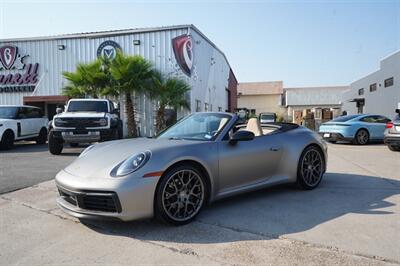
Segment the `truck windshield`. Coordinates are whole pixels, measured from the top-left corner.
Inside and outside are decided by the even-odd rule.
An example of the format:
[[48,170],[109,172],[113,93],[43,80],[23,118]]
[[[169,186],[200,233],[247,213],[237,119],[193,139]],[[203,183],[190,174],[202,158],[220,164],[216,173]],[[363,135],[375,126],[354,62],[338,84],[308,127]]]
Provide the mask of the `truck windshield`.
[[15,119],[17,115],[18,109],[18,107],[0,107],[0,118],[3,119]]
[[71,101],[68,105],[68,112],[108,112],[108,106],[107,101]]

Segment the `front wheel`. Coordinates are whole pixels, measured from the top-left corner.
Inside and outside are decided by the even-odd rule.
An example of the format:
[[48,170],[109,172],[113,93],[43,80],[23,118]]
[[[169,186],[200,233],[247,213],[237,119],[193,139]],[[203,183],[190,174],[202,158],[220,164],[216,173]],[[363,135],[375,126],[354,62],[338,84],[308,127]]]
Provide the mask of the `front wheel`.
[[297,179],[297,183],[302,189],[309,190],[316,188],[319,184],[325,171],[325,167],[324,156],[321,150],[314,146],[310,146],[305,149],[302,154],[299,161],[298,166]]
[[388,148],[392,151],[400,151],[400,146],[388,145]]
[[157,219],[175,225],[182,225],[191,222],[197,215],[205,204],[208,195],[205,180],[202,173],[196,168],[190,165],[185,166],[179,166],[167,172],[162,178],[156,190],[155,207],[155,212]]
[[10,130],[6,130],[3,134],[3,135],[0,142],[0,147],[6,150],[8,150],[12,148],[14,144],[14,133]]
[[48,142],[49,152],[54,155],[59,155],[62,153],[63,147],[63,143],[56,138],[55,139],[54,134],[52,130],[51,129],[49,133]]

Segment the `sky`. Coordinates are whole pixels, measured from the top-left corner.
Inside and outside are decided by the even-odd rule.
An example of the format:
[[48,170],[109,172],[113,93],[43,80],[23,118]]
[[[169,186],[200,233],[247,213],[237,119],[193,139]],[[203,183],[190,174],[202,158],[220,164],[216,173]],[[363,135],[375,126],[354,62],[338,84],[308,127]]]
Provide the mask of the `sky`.
[[239,82],[250,82],[284,80],[284,87],[307,86],[349,85],[353,81],[379,69],[379,60],[400,49],[400,0],[384,1],[224,1],[98,1],[55,0],[51,1],[38,1],[0,0],[0,39],[18,37],[43,36],[60,34],[185,24],[193,24],[218,46],[225,54]]

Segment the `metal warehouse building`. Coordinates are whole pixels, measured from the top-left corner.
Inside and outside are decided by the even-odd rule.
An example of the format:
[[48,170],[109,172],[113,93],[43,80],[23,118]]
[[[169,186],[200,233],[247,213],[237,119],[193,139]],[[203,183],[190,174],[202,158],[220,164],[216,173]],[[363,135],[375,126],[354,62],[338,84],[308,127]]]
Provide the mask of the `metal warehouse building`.
[[[190,102],[191,112],[198,111],[233,111],[236,107],[237,81],[226,57],[222,51],[193,25],[180,25],[168,27],[122,30],[102,32],[71,34],[47,37],[43,37],[8,39],[0,39],[0,104],[27,104],[41,107],[50,119],[55,113],[57,105],[64,104],[68,99],[62,95],[62,88],[68,83],[61,74],[65,71],[74,71],[78,63],[84,63],[91,62],[101,55],[113,57],[118,47],[123,53],[133,55],[140,55],[151,61],[156,69],[169,76],[179,77],[186,80],[190,84],[192,89],[187,97]],[[136,100],[137,105],[138,123],[141,135],[153,135],[155,110],[154,103],[142,95],[137,95]],[[123,110],[124,99],[121,99],[121,110]],[[121,118],[126,115],[121,111]]]

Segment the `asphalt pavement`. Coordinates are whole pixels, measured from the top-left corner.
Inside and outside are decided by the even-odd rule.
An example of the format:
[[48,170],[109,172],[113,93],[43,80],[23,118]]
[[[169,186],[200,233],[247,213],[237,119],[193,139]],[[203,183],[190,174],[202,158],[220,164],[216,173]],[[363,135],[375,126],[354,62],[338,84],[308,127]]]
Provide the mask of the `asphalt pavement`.
[[[56,189],[52,180],[0,196],[0,264],[8,265],[21,264],[32,265],[55,264],[59,265],[118,264],[219,264],[324,265],[387,265],[400,263],[400,173],[399,169],[400,153],[391,152],[383,145],[358,146],[337,144],[329,146],[328,170],[319,188],[311,191],[302,191],[293,186],[282,186],[265,189],[220,201],[206,207],[195,222],[181,227],[166,226],[154,220],[127,222],[112,222],[80,221],[65,214],[55,205]],[[47,160],[56,160],[59,166],[72,160],[75,156],[55,157]],[[21,149],[20,154],[32,164],[37,159],[24,154]],[[25,163],[25,171],[33,173],[38,170],[33,171]],[[46,175],[52,174],[49,168]]]

